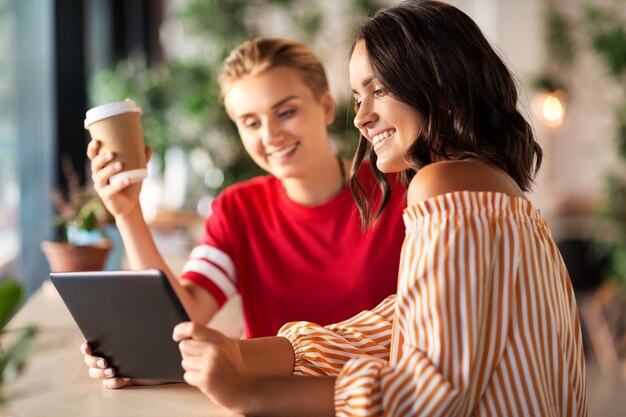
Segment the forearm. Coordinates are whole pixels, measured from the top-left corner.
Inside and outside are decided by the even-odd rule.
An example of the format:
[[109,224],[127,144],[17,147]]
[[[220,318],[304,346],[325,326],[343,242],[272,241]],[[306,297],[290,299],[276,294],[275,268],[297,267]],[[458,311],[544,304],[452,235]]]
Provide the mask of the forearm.
[[141,210],[139,208],[124,216],[120,216],[116,218],[116,223],[124,244],[127,258],[129,262],[131,269],[149,269],[154,268],[162,270],[168,277],[174,275],[165,262],[157,248],[149,228],[143,217]]
[[291,344],[285,337],[265,337],[239,341],[239,345],[244,361],[246,367],[254,376],[292,376],[294,368],[294,352]]
[[328,416],[334,416],[334,391],[335,377],[262,377],[257,379],[252,383],[245,412],[246,415],[279,417],[284,416],[317,417]]
[[[163,271],[185,309],[191,320],[199,324],[205,324],[210,320],[217,310],[218,306],[214,299],[203,292],[203,299],[199,303],[194,293],[194,289],[181,284],[177,277],[168,266],[158,250],[148,226],[143,217],[142,210],[138,209],[124,216],[116,217],[116,223],[124,244],[126,253],[131,269],[159,269]],[[196,287],[195,290],[204,291]]]
[[334,416],[334,377],[292,377],[294,366],[294,352],[291,343],[285,337],[266,337],[240,341],[239,343],[246,368],[255,376],[250,386],[250,392],[245,396],[249,402],[246,406],[246,414],[252,415],[287,416]]

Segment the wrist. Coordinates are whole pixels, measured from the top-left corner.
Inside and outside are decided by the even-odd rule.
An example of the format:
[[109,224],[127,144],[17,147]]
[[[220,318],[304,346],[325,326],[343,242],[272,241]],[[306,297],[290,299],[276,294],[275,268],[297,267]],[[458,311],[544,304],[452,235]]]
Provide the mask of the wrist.
[[249,415],[293,416],[293,415],[318,417],[335,415],[334,402],[335,377],[253,377],[246,379],[241,388],[237,403],[238,408],[232,407],[231,411]]
[[130,209],[126,211],[118,213],[114,216],[116,224],[125,223],[123,222],[129,223],[133,223],[139,220],[145,221],[141,208],[140,204],[136,204]]
[[262,413],[262,411],[267,409],[264,405],[265,402],[263,393],[261,389],[262,384],[261,380],[264,378],[260,377],[248,376],[247,381],[244,385],[240,398],[242,399],[241,409],[236,411],[248,415],[248,414],[255,415]]

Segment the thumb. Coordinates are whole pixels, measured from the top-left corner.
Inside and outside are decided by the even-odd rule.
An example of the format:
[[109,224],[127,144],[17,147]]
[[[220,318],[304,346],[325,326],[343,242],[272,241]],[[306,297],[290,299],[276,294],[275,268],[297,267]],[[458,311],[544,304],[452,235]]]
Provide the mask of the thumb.
[[202,340],[212,342],[217,342],[224,337],[221,333],[207,327],[189,321],[187,322],[182,322],[175,327],[173,331],[173,339],[178,342],[185,339],[189,339]]

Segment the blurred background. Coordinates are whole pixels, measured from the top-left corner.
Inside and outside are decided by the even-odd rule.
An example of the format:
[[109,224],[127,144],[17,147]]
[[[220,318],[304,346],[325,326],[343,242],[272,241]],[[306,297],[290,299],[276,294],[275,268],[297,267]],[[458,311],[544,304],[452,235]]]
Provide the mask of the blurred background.
[[[257,36],[285,36],[306,40],[326,65],[333,93],[339,105],[337,121],[331,131],[338,152],[349,157],[356,141],[347,75],[348,50],[354,24],[379,8],[399,2],[387,0],[0,0],[0,277],[16,277],[30,295],[48,278],[49,266],[40,248],[40,242],[62,238],[58,218],[61,211],[79,205],[79,194],[89,194],[89,173],[85,152],[88,136],[82,125],[86,109],[95,105],[132,97],[143,109],[144,138],[155,150],[141,196],[143,209],[163,250],[175,264],[181,263],[200,231],[202,218],[209,213],[211,200],[227,185],[261,173],[243,152],[235,130],[219,102],[216,75],[227,52],[242,41]],[[544,162],[531,198],[547,217],[569,269],[578,298],[589,361],[591,415],[625,415],[626,401],[620,393],[626,373],[626,302],[623,285],[626,278],[626,0],[458,0],[449,2],[473,17],[519,79],[522,106],[544,148]],[[123,267],[123,248],[117,245],[118,256],[108,268]]]

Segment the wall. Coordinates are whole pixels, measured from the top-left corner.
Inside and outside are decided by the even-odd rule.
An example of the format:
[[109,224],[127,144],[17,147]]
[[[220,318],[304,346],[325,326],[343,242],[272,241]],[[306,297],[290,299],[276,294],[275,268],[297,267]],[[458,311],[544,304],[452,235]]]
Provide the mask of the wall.
[[[589,2],[582,0],[558,0],[556,5],[560,11],[569,17],[577,24],[576,38],[580,47],[576,66],[563,74],[570,88],[568,113],[564,125],[553,134],[554,164],[554,186],[566,195],[584,197],[595,200],[601,196],[605,174],[610,167],[617,162],[614,139],[615,135],[615,127],[611,102],[615,89],[605,72],[598,57],[592,54],[588,47],[588,41],[580,21],[584,4]],[[616,4],[620,2],[594,0],[593,4],[600,5]]]
[[[561,74],[569,90],[565,120],[559,128],[550,128],[533,112],[532,101],[536,92],[529,88],[531,78],[540,73],[546,64],[546,53],[543,22],[547,2],[543,0],[528,0],[523,2],[512,0],[459,0],[449,2],[463,10],[476,20],[488,37],[500,50],[510,67],[522,83],[522,105],[529,117],[544,151],[544,160],[531,199],[546,215],[556,237],[585,234],[603,191],[604,177],[608,169],[616,163],[611,98],[615,89],[605,75],[598,58],[588,50],[584,33],[580,25],[581,13],[585,0],[558,0],[554,2],[557,9],[577,23],[575,35],[581,47],[576,65],[567,69]],[[614,1],[594,0],[593,4],[616,4],[623,0]]]

